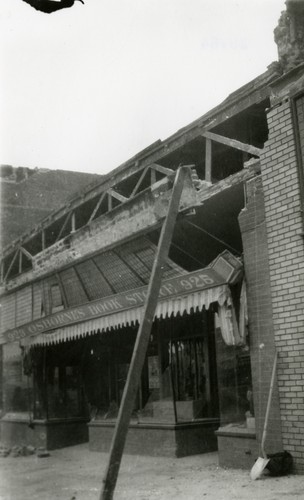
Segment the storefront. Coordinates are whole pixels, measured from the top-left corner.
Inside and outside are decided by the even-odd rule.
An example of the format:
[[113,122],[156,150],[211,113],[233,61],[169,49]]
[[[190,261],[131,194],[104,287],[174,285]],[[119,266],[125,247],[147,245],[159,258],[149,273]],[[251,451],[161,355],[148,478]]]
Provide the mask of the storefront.
[[[111,440],[148,286],[129,289],[127,284],[123,291],[64,309],[61,301],[60,290],[50,277],[49,281],[53,307],[50,314],[4,332],[7,343],[4,347],[6,374],[11,373],[10,383],[6,384],[5,411],[1,422],[2,434],[11,442],[22,440],[51,449],[89,440],[91,450],[107,451]],[[187,273],[170,261],[161,288],[147,354],[127,439],[126,452],[178,456],[209,451],[217,448],[214,431],[220,426],[220,414],[228,413],[230,421],[245,415],[246,407],[239,404],[240,396],[235,392],[243,389],[234,371],[232,380],[225,389],[222,383],[217,358],[224,359],[223,352],[228,349],[229,370],[238,345],[244,344],[245,331],[241,319],[240,296],[242,273],[241,262],[226,251],[206,268]],[[22,354],[22,374],[17,359],[21,348]],[[245,400],[248,387],[244,387],[242,399]],[[107,254],[103,254],[103,262],[107,261]],[[108,282],[109,287],[114,287],[113,282]],[[134,274],[140,270],[132,268]]]

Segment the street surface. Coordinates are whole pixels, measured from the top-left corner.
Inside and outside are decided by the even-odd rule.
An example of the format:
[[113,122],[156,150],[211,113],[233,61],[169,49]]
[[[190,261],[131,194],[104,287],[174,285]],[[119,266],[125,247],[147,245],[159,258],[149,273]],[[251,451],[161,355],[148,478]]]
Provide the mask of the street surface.
[[[123,458],[118,481],[114,496],[114,500],[195,500],[199,499],[214,500],[289,500],[304,499],[304,477],[294,475],[278,478],[264,477],[253,482],[249,476],[249,471],[223,469],[218,467],[217,452],[178,459],[127,455]],[[39,458],[35,455],[24,457],[0,457],[0,500],[98,500],[104,471],[107,463],[107,454],[90,452],[86,444],[50,452],[50,457]]]

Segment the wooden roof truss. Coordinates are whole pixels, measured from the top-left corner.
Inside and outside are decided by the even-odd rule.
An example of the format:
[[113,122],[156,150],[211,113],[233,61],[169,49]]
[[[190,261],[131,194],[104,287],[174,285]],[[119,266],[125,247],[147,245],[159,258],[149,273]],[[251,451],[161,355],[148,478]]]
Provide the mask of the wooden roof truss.
[[[110,212],[118,206],[135,198],[137,194],[145,189],[150,188],[157,182],[162,182],[165,178],[172,177],[177,167],[174,170],[154,162],[146,164],[137,162],[135,169],[130,168],[124,177],[120,170],[116,176],[114,171],[112,176],[106,176],[106,180],[99,185],[95,186],[71,200],[63,207],[49,215],[29,233],[23,235],[5,248],[1,260],[1,281],[4,282],[14,276],[22,273],[30,268],[33,256],[58,242],[69,234],[91,223],[95,219]],[[259,157],[262,150],[258,148],[224,136],[205,130],[196,135],[205,138],[205,179],[200,179],[210,182],[212,181],[212,143],[216,142],[228,147],[242,151],[253,156]],[[123,193],[119,191],[123,185]],[[180,147],[180,141],[175,147]],[[35,240],[35,246],[31,245]]]

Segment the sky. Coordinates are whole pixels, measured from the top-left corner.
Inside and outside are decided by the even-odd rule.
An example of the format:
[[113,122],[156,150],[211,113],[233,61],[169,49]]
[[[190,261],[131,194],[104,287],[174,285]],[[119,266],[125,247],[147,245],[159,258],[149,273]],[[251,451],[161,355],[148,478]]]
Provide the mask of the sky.
[[285,6],[284,0],[86,0],[84,5],[77,1],[72,8],[61,10],[49,15],[37,11],[22,0],[0,0],[0,164],[36,168],[60,169],[105,174],[159,139],[163,140],[202,115],[225,99],[229,94],[265,71],[271,62],[277,60],[277,51],[272,32]]

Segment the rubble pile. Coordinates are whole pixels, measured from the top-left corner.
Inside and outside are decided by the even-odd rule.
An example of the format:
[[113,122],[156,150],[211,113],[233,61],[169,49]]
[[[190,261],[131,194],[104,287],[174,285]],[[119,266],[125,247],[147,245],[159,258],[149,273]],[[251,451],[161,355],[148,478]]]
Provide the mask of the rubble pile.
[[[38,457],[40,453],[42,453],[41,449],[36,450],[35,446],[29,445],[15,445],[11,447],[7,446],[4,444],[0,443],[0,457],[8,457],[6,456],[14,457],[22,457],[34,455],[37,451],[37,455]],[[44,453],[47,453],[45,449]],[[43,455],[46,456],[45,454]]]

